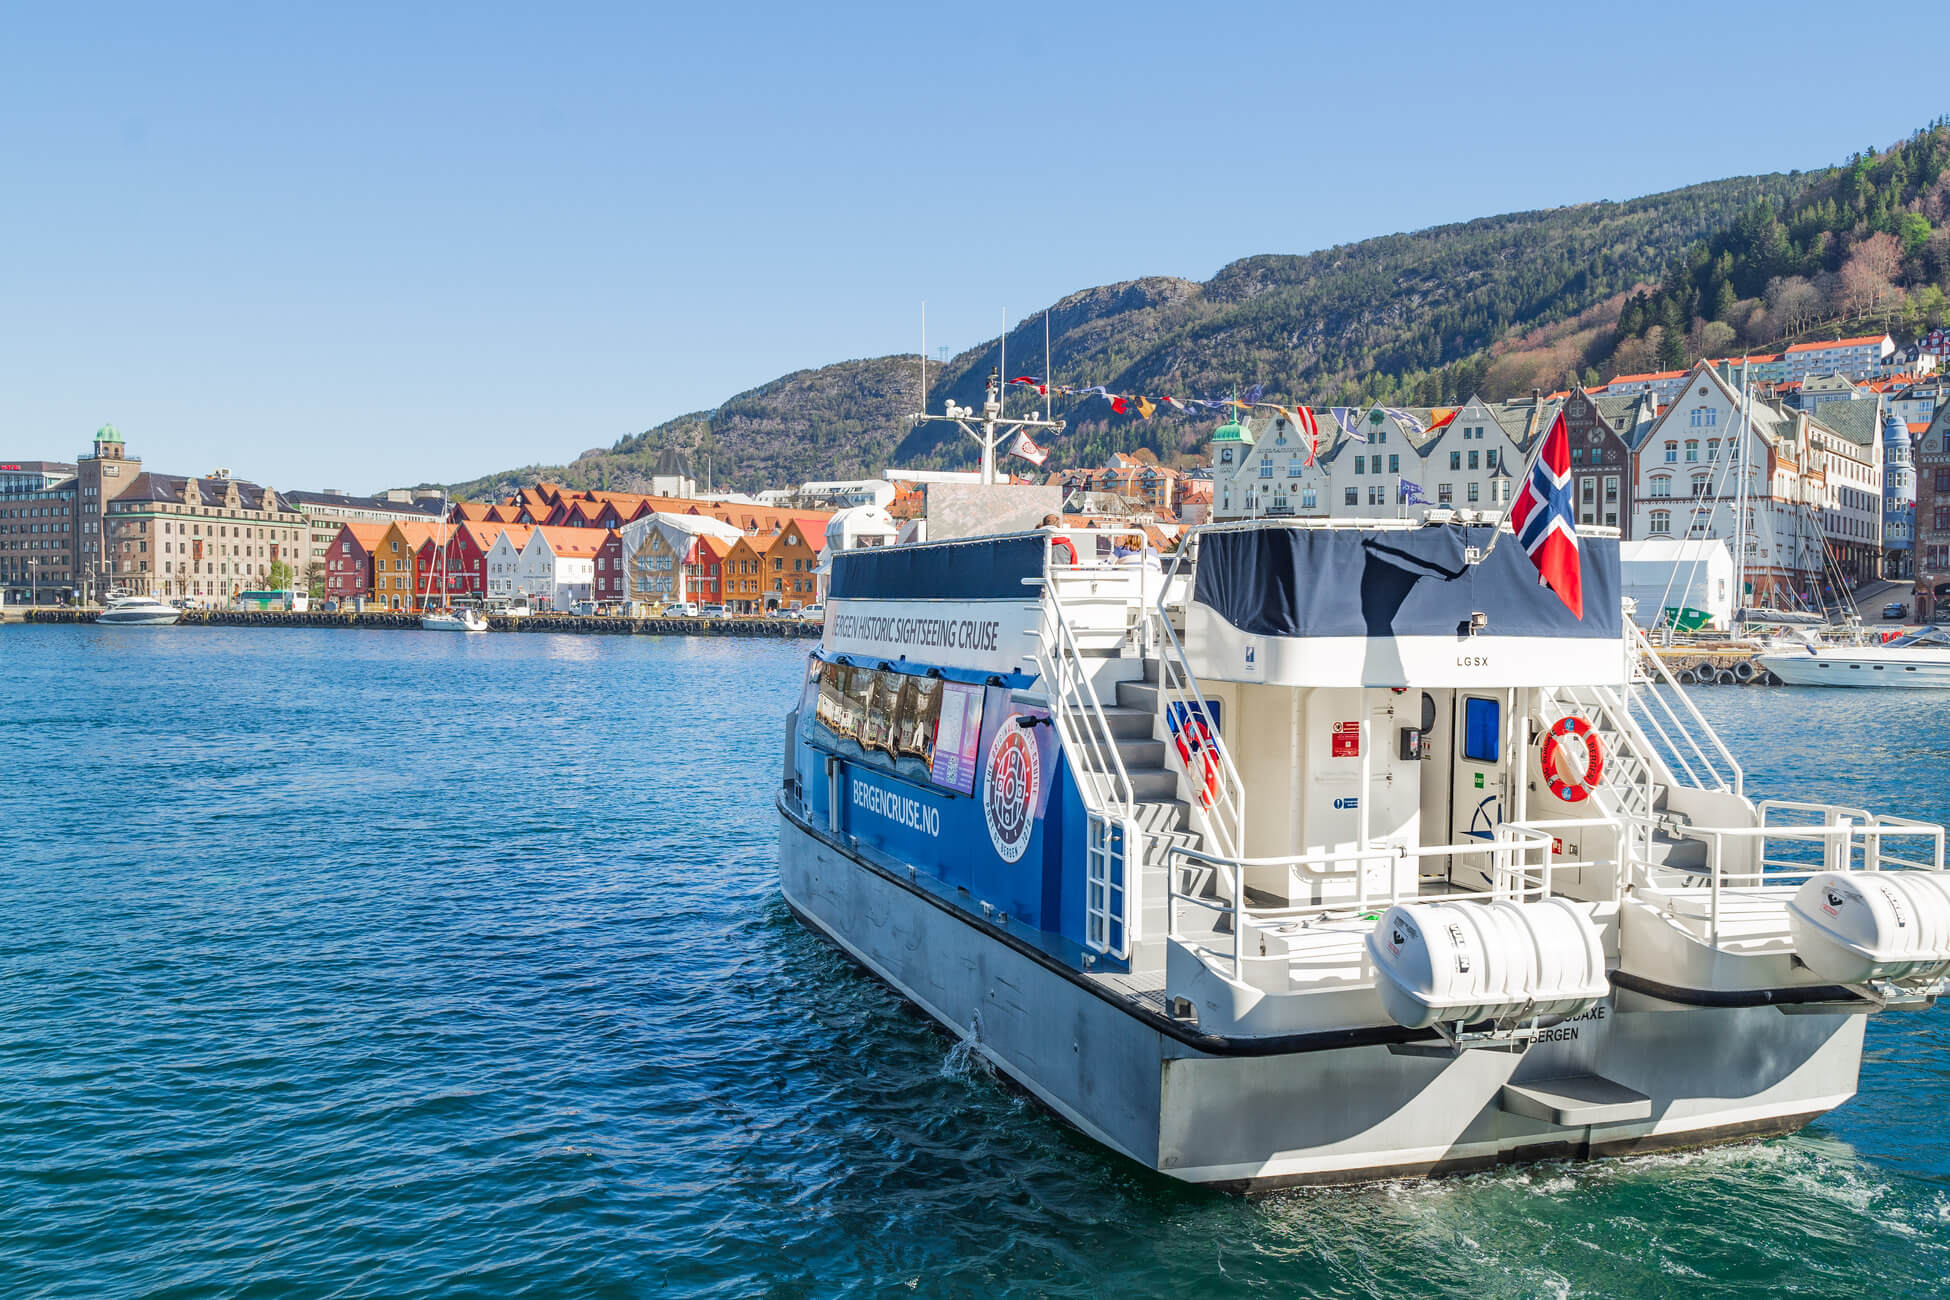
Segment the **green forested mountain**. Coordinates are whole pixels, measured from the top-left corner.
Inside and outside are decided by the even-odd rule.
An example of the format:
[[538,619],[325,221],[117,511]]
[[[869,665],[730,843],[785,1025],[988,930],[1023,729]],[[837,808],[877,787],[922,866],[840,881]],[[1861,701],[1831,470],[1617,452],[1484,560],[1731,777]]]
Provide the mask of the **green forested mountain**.
[[1676,366],[1738,347],[1754,348],[1803,337],[1888,330],[1908,334],[1945,324],[1950,275],[1950,126],[1940,121],[1884,152],[1870,150],[1813,179],[1790,202],[1757,201],[1722,229],[1693,245],[1667,268],[1658,285],[1629,296],[1607,348],[1589,360],[1614,371]]
[[[1048,309],[1055,377],[1070,386],[1210,396],[1261,383],[1272,398],[1326,405],[1376,398],[1428,405],[1480,393],[1487,397],[1665,366],[1881,313],[1895,323],[1941,321],[1950,266],[1950,129],[1939,122],[1884,153],[1871,152],[1824,171],[1720,180],[1643,198],[1497,216],[1298,255],[1256,255],[1228,265],[1204,283],[1160,276],[1082,290]],[[584,487],[641,488],[658,451],[677,444],[721,487],[747,488],[869,473],[890,465],[967,465],[973,445],[952,430],[903,423],[918,397],[917,359],[911,355],[851,361],[793,374],[558,466],[527,466],[454,487],[481,496],[545,477]],[[1148,446],[1167,458],[1198,444],[1206,422],[1115,415],[1100,401],[1058,406],[1072,431],[1057,443],[1058,463],[1096,463],[1111,451]],[[994,342],[929,368],[931,408],[947,397],[975,405],[999,350]],[[1042,374],[1044,321],[1040,312],[1018,324],[1007,341],[1012,370]]]

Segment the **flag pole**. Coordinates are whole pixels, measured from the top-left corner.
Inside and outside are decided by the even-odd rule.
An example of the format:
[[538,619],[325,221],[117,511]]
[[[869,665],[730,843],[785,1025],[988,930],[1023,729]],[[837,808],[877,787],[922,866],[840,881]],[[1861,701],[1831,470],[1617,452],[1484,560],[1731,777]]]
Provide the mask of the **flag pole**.
[[[1511,502],[1507,503],[1495,529],[1490,545],[1484,549],[1475,562],[1479,564],[1488,558],[1504,534],[1504,524],[1508,523],[1515,496],[1527,482],[1555,423],[1555,418],[1551,424],[1538,434],[1524,464],[1523,471],[1514,481]],[[1514,523],[1509,530],[1514,534]]]

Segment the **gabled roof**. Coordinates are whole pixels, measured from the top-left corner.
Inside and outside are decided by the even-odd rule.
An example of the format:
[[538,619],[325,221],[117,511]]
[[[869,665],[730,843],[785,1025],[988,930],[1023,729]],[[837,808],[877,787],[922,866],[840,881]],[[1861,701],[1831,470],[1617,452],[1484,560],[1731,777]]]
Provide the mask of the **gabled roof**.
[[517,551],[523,550],[534,531],[534,526],[515,523],[504,524],[493,544],[499,544],[504,540],[509,547]]
[[348,522],[342,524],[333,538],[334,543],[347,536],[358,544],[361,549],[369,553],[380,543],[389,531],[390,525],[382,523]]
[[473,546],[478,550],[484,553],[491,548],[496,538],[511,527],[519,527],[495,521],[468,519],[456,524],[450,536],[466,535]]
[[[601,549],[610,531],[579,527],[549,525],[535,527],[534,534],[544,541],[556,556],[566,558],[593,558]],[[528,545],[535,544],[532,536]]]

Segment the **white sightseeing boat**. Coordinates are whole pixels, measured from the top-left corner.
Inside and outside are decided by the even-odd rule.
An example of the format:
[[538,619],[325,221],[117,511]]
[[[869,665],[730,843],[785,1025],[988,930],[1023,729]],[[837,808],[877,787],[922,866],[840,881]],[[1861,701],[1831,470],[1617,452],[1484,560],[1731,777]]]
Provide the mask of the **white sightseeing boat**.
[[99,625],[124,626],[167,626],[176,624],[181,619],[181,610],[160,600],[149,597],[132,595],[116,598],[96,616],[95,622]]
[[1950,634],[1933,627],[1910,632],[1883,643],[1870,642],[1853,644],[1810,641],[1797,645],[1786,645],[1756,657],[1756,662],[1788,685],[1867,687],[1950,688]]
[[1950,976],[1950,888],[1941,827],[1853,807],[1749,797],[1740,765],[1621,613],[1616,534],[1582,529],[1583,618],[1574,617],[1492,525],[1320,520],[1215,525],[1192,531],[1165,571],[1099,559],[1096,533],[1035,532],[835,554],[824,633],[789,721],[779,810],[781,891],[796,914],[1084,1133],[1148,1168],[1236,1191],[1478,1169],[1506,1160],[1623,1155],[1793,1130],[1854,1095],[1867,1016],[1931,1004]]

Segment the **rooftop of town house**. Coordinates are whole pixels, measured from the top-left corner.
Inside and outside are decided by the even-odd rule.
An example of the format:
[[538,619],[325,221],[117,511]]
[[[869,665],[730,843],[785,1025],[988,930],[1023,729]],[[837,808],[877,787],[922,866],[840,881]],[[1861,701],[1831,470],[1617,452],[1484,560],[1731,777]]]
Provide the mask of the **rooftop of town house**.
[[508,546],[518,551],[524,547],[537,526],[514,523],[508,523],[503,525],[500,533],[492,544],[501,544],[504,539]]
[[339,531],[334,535],[334,541],[348,537],[363,550],[369,553],[379,544],[389,531],[390,525],[384,523],[364,522],[348,522],[340,525]]
[[593,558],[602,548],[610,531],[566,526],[544,525],[535,527],[533,532],[543,538],[552,552],[562,558]]
[[397,531],[401,540],[407,543],[410,548],[416,551],[434,542],[442,530],[434,524],[415,520],[413,521],[396,521],[385,526],[388,532]]
[[[215,508],[225,504],[228,489],[235,485],[239,498],[239,508],[247,510],[296,510],[288,496],[243,480],[203,476],[195,479],[198,500],[192,504]],[[188,476],[143,472],[113,502],[117,507],[140,502],[184,504],[185,486],[190,480]]]
[[457,501],[452,504],[452,514],[455,519],[460,520],[484,521],[493,518],[491,512],[497,508],[493,503],[482,503]]
[[1873,336],[1859,336],[1837,340],[1809,342],[1794,344],[1785,349],[1786,354],[1802,353],[1827,349],[1842,348],[1854,348],[1881,344],[1888,338],[1887,334]]
[[1602,387],[1610,387],[1626,383],[1644,383],[1668,381],[1685,376],[1689,371],[1683,369],[1654,372],[1616,375]]
[[496,538],[509,528],[518,526],[497,521],[467,519],[455,524],[451,537],[465,536],[476,549],[484,552],[492,546]]

